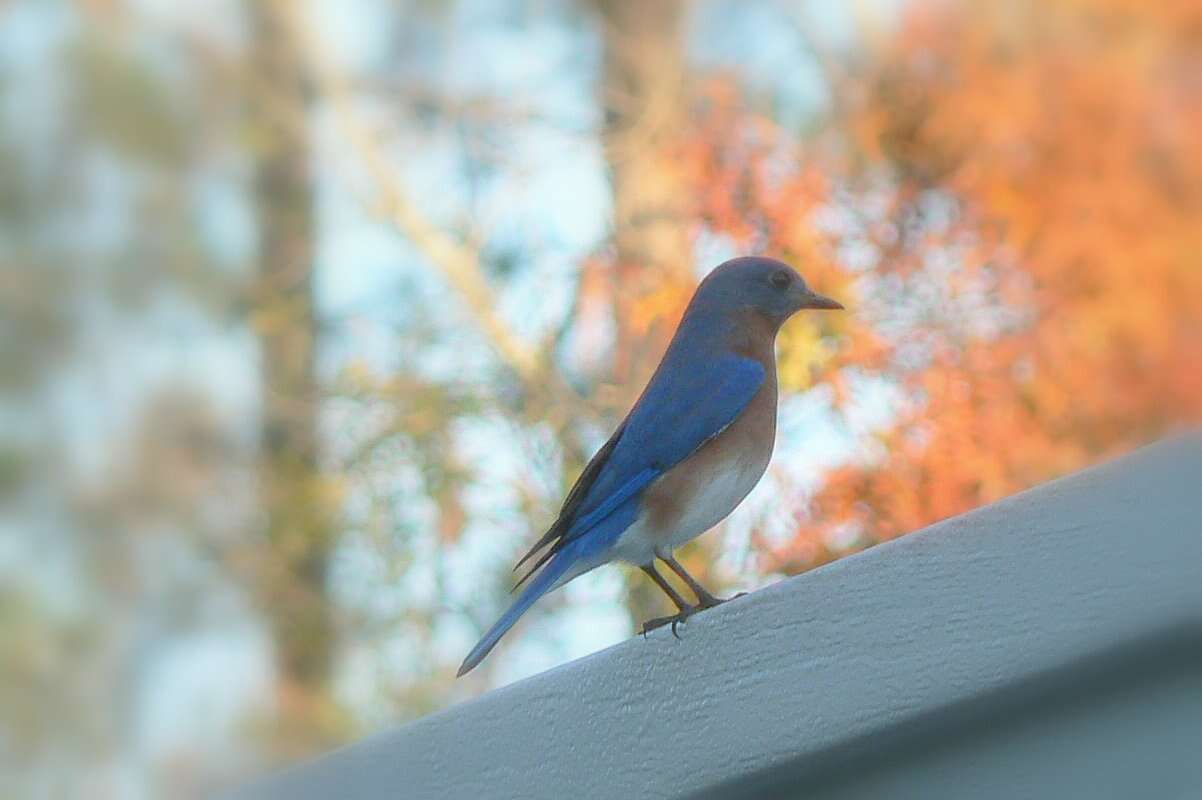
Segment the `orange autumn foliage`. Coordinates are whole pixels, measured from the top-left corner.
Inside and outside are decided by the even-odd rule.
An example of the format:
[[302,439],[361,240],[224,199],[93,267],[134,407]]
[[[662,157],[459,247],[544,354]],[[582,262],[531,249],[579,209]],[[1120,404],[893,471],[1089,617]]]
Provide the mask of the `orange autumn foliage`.
[[[1202,5],[1184,2],[1138,3],[1121,0],[1065,0],[1053,3],[995,1],[975,4],[914,3],[905,9],[896,34],[851,70],[837,90],[843,100],[820,134],[787,143],[794,166],[782,175],[780,153],[786,134],[737,108],[729,87],[712,91],[686,154],[704,223],[744,247],[792,257],[814,284],[852,301],[849,315],[814,322],[839,344],[819,373],[839,390],[852,369],[889,382],[905,398],[872,454],[829,472],[791,542],[767,566],[797,571],[831,548],[832,532],[856,533],[859,545],[897,536],[1087,465],[1202,417]],[[885,211],[860,226],[879,258],[854,270],[836,258],[841,234],[815,233],[814,211],[826,205],[854,217],[858,204],[886,196]],[[848,400],[847,391],[835,392],[837,406]]]
[[[865,77],[861,107],[849,117],[857,145],[896,174],[900,204],[921,192],[944,191],[956,201],[955,227],[972,245],[959,270],[986,276],[1002,304],[1019,312],[1020,321],[992,333],[951,335],[936,321],[937,344],[920,370],[893,370],[913,401],[885,438],[887,455],[876,462],[851,464],[829,475],[800,537],[822,537],[836,526],[855,526],[870,540],[892,537],[1039,483],[1155,437],[1202,412],[1202,35],[1202,5],[1182,3],[1095,2],[975,4],[969,9],[918,5],[906,15],[901,32]],[[921,262],[920,252],[904,254],[903,262]]]

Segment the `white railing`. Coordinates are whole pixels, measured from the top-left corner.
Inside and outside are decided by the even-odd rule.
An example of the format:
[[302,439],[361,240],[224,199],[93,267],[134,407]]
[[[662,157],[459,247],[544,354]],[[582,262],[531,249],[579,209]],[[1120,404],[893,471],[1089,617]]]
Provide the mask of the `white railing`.
[[695,617],[677,641],[665,628],[374,737],[235,793],[237,797],[324,798],[554,798],[577,800],[695,797],[1202,797],[1202,484],[1202,435],[1190,434],[1032,490],[780,583]]

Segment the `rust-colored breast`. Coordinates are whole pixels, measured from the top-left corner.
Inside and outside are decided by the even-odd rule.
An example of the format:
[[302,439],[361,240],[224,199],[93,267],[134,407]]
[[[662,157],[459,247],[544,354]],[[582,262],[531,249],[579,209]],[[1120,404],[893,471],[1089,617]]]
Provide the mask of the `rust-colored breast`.
[[674,548],[710,529],[728,515],[754,487],[765,471],[773,450],[776,426],[777,384],[773,344],[775,330],[768,330],[761,336],[749,335],[736,350],[764,364],[766,375],[764,383],[739,416],[725,429],[653,484],[644,495],[643,504],[650,534],[668,548]]

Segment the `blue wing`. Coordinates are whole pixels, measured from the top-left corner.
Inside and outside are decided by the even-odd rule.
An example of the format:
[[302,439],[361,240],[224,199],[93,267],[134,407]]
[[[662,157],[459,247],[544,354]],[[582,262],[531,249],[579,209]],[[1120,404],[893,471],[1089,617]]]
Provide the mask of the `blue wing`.
[[711,357],[699,348],[674,347],[670,349],[659,369],[625,421],[584,470],[555,523],[519,563],[519,567],[543,547],[551,545],[522,580],[526,579],[564,546],[599,529],[599,524],[617,514],[628,519],[625,525],[604,525],[604,534],[595,541],[595,551],[611,545],[637,515],[633,510],[641,491],[733,422],[760,388],[766,371],[758,361],[731,353]]
[[[686,359],[674,369],[661,369],[631,412],[612,454],[588,492],[567,535],[569,539],[585,534],[594,525],[593,515],[608,505],[610,498],[633,495],[687,457],[733,422],[760,388],[765,376],[765,368],[758,361],[732,354],[702,360]],[[671,361],[665,360],[665,367],[672,366]]]

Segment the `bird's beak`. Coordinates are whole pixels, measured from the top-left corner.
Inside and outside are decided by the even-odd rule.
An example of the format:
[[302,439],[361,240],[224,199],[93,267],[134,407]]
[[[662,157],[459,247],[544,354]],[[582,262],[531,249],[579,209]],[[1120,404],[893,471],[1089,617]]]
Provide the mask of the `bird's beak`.
[[801,308],[805,309],[828,310],[843,310],[844,306],[837,301],[811,291],[807,291],[802,300]]

